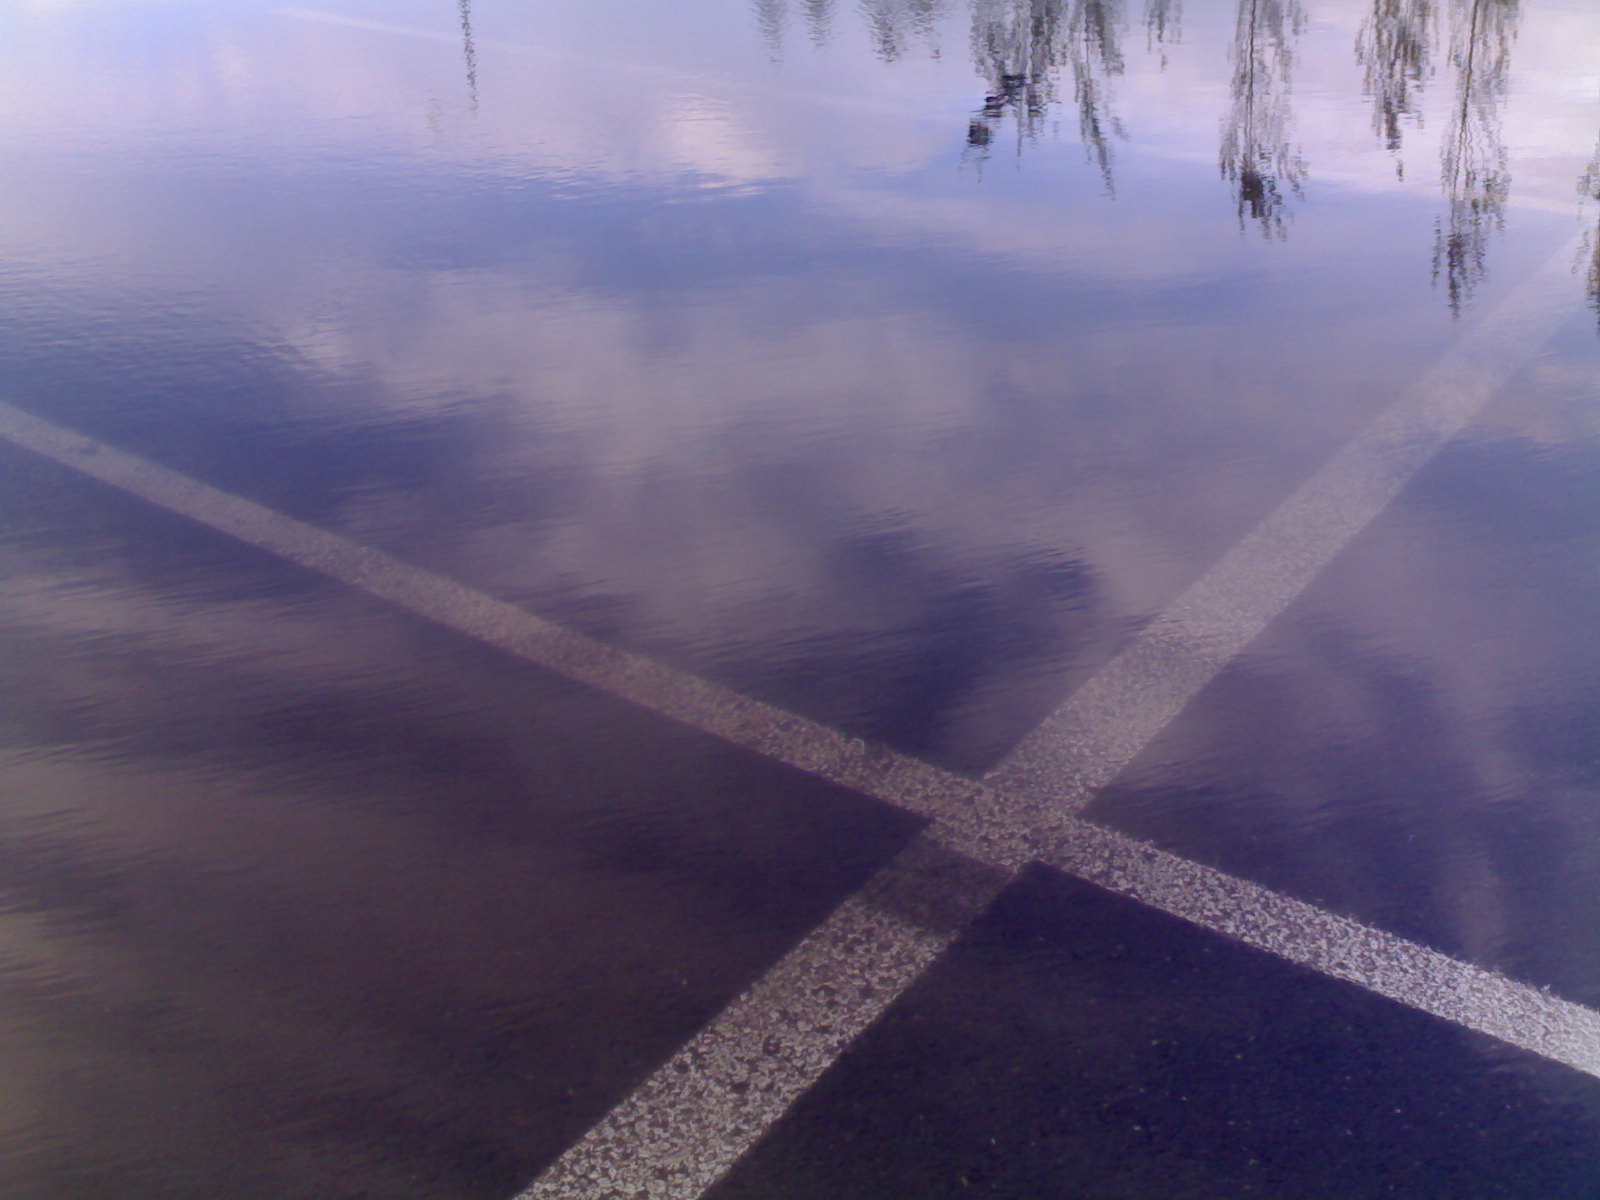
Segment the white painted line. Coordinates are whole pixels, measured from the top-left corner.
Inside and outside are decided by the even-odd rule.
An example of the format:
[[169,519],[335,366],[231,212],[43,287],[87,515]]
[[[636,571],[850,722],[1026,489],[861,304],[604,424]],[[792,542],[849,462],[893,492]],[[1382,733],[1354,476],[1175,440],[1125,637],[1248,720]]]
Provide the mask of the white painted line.
[[1243,943],[1600,1079],[1600,1013],[1537,988],[1256,884],[1138,842],[1118,832],[1080,820],[1064,822],[1055,846],[1042,860],[1067,873],[1139,901],[1202,928],[1231,936]]
[[[540,1176],[517,1200],[688,1200],[711,1187],[859,1035],[883,1013],[997,893],[1010,876],[963,863],[928,839],[919,838],[752,986]],[[919,900],[935,893],[943,910],[931,921]]]
[[[1566,295],[1552,292],[1572,253],[1565,247],[1549,266],[1469,332],[1441,365],[1293,496],[982,783],[959,777],[566,630],[465,586],[0,403],[0,438],[515,655],[782,762],[931,818],[938,826],[916,843],[920,855],[936,844],[993,870],[957,911],[970,916],[1001,881],[1030,859],[1040,860],[1198,925],[1600,1078],[1600,1013],[1086,822],[1074,815],[1093,789],[1112,779],[1240,648],[1259,632],[1572,312]],[[692,1197],[735,1160],[948,943],[960,922],[884,918],[882,898],[906,891],[907,857],[881,873],[553,1166],[528,1195]],[[867,978],[871,1001],[819,1010],[829,994],[816,988],[847,978]],[[752,1057],[753,1038],[784,1010],[799,1014],[783,1034]],[[886,959],[875,974],[854,950],[864,938]],[[758,1100],[732,1102],[759,1076]],[[593,1191],[612,1177],[635,1192]]]
[[[972,859],[955,882],[939,881],[949,898],[944,922],[906,919],[863,898],[898,891],[912,872],[900,859],[880,873],[543,1172],[516,1200],[697,1200],[735,1164],[953,941],[963,920],[975,917],[1011,875],[997,869],[985,878]],[[1074,818],[1065,825],[1046,863],[1195,925],[1595,1077],[1600,1078],[1600,1013],[1504,976]],[[962,851],[942,845],[932,852],[948,862]],[[924,834],[919,843],[932,847],[934,835]]]
[[1466,329],[1437,365],[1285,500],[988,773],[984,781],[1019,802],[1006,816],[1043,840],[1104,787],[1366,527],[1574,313],[1573,242]]
[[980,785],[778,709],[709,682],[596,641],[440,575],[79,434],[0,401],[0,438],[208,527],[347,584],[501,650],[771,758],[961,828],[978,828],[996,818],[982,808],[988,795]]

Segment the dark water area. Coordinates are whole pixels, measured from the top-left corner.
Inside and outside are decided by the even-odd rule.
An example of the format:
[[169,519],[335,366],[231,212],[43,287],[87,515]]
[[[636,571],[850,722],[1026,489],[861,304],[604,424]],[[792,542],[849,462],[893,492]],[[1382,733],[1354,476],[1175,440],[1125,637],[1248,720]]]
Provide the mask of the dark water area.
[[1152,913],[1140,906],[1040,870],[1016,884],[712,1195],[713,1200],[800,1196],[866,1200],[891,1197],[1178,1197],[1195,1200],[1226,1196],[1495,1198],[1592,1195],[1600,1184],[1598,1087],[1551,1071],[1483,1068],[1496,1052],[1460,1030]]
[[[240,0],[21,3],[0,10],[0,402],[436,573],[482,594],[965,778],[981,778],[1355,438],[1467,344],[1528,319],[1555,329],[1505,364],[1511,377],[1329,563],[1092,802],[1092,821],[1566,997],[1600,1008],[1600,10],[1587,0],[338,0],[311,8]],[[0,429],[0,1194],[20,1200],[122,1197],[511,1197],[877,869],[924,824],[882,802],[634,707],[144,502],[15,446]],[[1030,874],[726,1184],[728,1197],[963,1195],[936,1149],[990,1137],[1032,1145],[972,1195],[1600,1195],[1592,1081],[1083,888]],[[1299,1133],[1274,1141],[1261,1111],[1238,1116],[1269,1169],[1213,1163],[1184,1174],[1117,1123],[1040,1143],[1030,1129],[1093,1122],[1132,1083],[1064,1048],[1143,1037],[1144,1022],[1213,1049],[1160,1062],[1223,1089],[1217,1037],[1196,1012],[1340,1012],[1340,1028],[1371,1027],[1350,1110],[1378,1103],[1383,1072],[1408,1073],[1407,1119],[1331,1189],[1340,1159],[1309,1150],[1339,1106],[1294,1115]],[[1040,1062],[1079,1081],[1010,1124],[966,1103],[1039,1045]],[[1287,1090],[1296,1053],[1347,1061],[1360,1034],[1317,1048],[1301,1029],[1250,1050],[1261,1095]],[[1528,1156],[1453,1141],[1445,1114],[1469,1092]],[[1086,1169],[1079,1192],[1038,1182],[1093,1141],[1143,1165]],[[957,1093],[918,1137],[897,1143],[896,1112],[925,1107],[940,1077]],[[1186,1163],[1214,1128],[1169,1099],[1150,1120],[1186,1127]],[[1112,983],[1083,964],[1150,950],[1146,974]],[[942,1066],[959,1025],[975,1038],[971,1071]],[[1398,1192],[1373,1186],[1396,1162],[1424,1162]],[[1131,1016],[1083,997],[1149,992]],[[1038,1099],[1042,1066],[1006,1084]]]
[[911,836],[912,819],[503,657],[172,517],[3,450],[7,515],[4,742],[6,826],[0,865],[8,937],[3,1005],[15,1093],[6,1115],[27,1117],[0,1163],[6,1196],[150,1196],[509,1195]]

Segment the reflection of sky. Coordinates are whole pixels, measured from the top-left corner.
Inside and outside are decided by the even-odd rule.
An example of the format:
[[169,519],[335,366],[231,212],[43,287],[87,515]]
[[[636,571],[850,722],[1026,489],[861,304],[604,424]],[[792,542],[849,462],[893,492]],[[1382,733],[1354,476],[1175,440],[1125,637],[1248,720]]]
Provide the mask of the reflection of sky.
[[[793,13],[781,60],[774,63],[745,4],[730,1],[668,10],[642,5],[542,6],[537,13],[480,1],[474,16],[482,104],[469,132],[460,127],[468,102],[455,8],[443,2],[265,10],[249,6],[13,6],[5,104],[13,129],[105,134],[200,128],[236,132],[242,118],[270,145],[274,128],[351,140],[367,155],[386,141],[392,150],[455,152],[482,168],[661,178],[689,172],[724,185],[904,172],[951,159],[984,88],[969,64],[965,11],[945,20],[938,59],[914,44],[896,62],[874,69],[864,25],[852,11],[836,12],[829,44],[813,47]],[[1189,4],[1180,44],[1166,47],[1164,70],[1135,19],[1121,34],[1128,71],[1112,82],[1112,104],[1131,137],[1119,155],[1214,162],[1217,123],[1226,108],[1232,6]],[[1299,139],[1317,179],[1384,189],[1396,186],[1389,157],[1374,147],[1353,48],[1369,6],[1356,0],[1316,3],[1297,46],[1293,100]],[[1571,157],[1594,134],[1593,9],[1568,0],[1525,7],[1515,53],[1514,103],[1505,114],[1505,136],[1515,158]],[[1442,70],[1428,87],[1424,119],[1408,132],[1411,182],[1422,190],[1431,184],[1450,81]],[[1060,112],[1048,143],[1076,158],[1074,122]],[[71,80],[71,88],[47,87],[50,77]]]
[[1091,810],[1094,816],[1197,857],[1593,1005],[1600,999],[1593,916],[1600,907],[1600,855],[1593,833],[1599,809],[1600,637],[1595,627],[1600,581],[1593,569],[1600,519],[1600,419],[1593,400],[1597,366],[1591,317],[1574,319],[1469,433],[1450,445],[1397,503],[1379,517]]
[[[1008,123],[980,163],[966,139],[991,84],[972,69],[966,5],[883,63],[854,3],[838,3],[827,41],[815,45],[793,0],[776,52],[747,0],[473,4],[475,104],[454,0],[335,0],[316,14],[233,0],[15,0],[0,11],[0,394],[18,404],[777,703],[960,768],[984,767],[1434,362],[1462,328],[1429,278],[1451,86],[1442,27],[1421,113],[1396,156],[1377,142],[1354,48],[1371,0],[1312,0],[1294,50],[1291,139],[1308,172],[1281,242],[1242,228],[1217,160],[1230,89],[1234,4],[1187,0],[1182,40],[1152,53],[1132,2],[1108,101],[1129,137],[1113,141],[1114,196],[1079,143],[1070,81],[1021,153]],[[1596,338],[1576,274],[1570,323],[1540,361],[1229,673],[1094,815],[1320,900],[1595,1002],[1600,896],[1596,594]],[[219,599],[177,572],[165,600],[105,555],[52,542],[56,499],[28,497],[45,531],[5,544],[0,593],[22,708],[163,735],[203,710],[249,747],[281,709],[346,696],[345,718],[310,722],[335,761],[361,733],[406,747],[472,716],[491,672],[464,658],[444,695],[389,732],[385,704],[439,687],[409,680],[404,635],[335,588],[327,611],[286,592]],[[497,838],[473,855],[403,815],[407,799],[456,823],[506,809],[490,757],[477,806],[454,803],[468,753],[438,756],[448,788],[401,753],[365,811],[320,813],[320,850],[269,828],[305,783],[250,777],[221,809],[174,748],[156,744],[142,767],[50,757],[16,778],[52,797],[94,796],[126,856],[304,863],[292,887],[345,915],[367,869],[347,848],[385,846],[406,929],[416,894],[462,934],[391,954],[413,976],[384,989],[425,1009],[416,964],[452,981],[540,916],[510,918],[473,889],[507,852]],[[1600,10],[1589,0],[1524,0],[1502,125],[1513,191],[1470,322],[1596,217],[1574,191],[1600,133]],[[675,915],[646,892],[636,927],[615,928],[609,880],[594,878],[555,957],[670,945]],[[749,830],[748,780],[695,779],[703,812],[625,777],[618,790],[660,805],[687,851],[706,827]],[[259,1021],[254,976],[208,953],[205,971],[176,974],[185,996]],[[283,975],[295,1046],[351,1044]],[[545,838],[531,838],[513,890],[571,888]],[[55,1045],[1,1086],[0,1111],[26,1112],[29,1081],[56,1077]],[[381,912],[330,935],[328,961],[355,964]],[[269,924],[241,889],[246,916],[189,905],[196,930]],[[505,743],[550,718],[507,685]],[[777,825],[747,852],[752,875],[794,851]],[[563,701],[549,707],[603,743],[613,717]],[[657,1021],[644,980],[618,1007]],[[136,1058],[133,1076],[166,1087],[173,1075]],[[484,1001],[443,990],[440,1005],[465,1014]],[[310,1081],[363,1068],[308,1061]],[[160,651],[117,665],[106,644]],[[33,936],[10,912],[0,942]],[[300,1061],[264,1051],[269,1078]],[[746,935],[712,924],[719,953]]]
[[[984,169],[958,174],[963,129],[985,89],[968,62],[966,12],[957,10],[942,24],[937,59],[915,42],[897,62],[875,64],[865,24],[850,10],[835,13],[827,46],[814,47],[793,11],[777,63],[744,4],[729,2],[666,12],[652,6],[542,6],[537,18],[513,5],[479,4],[474,17],[480,105],[471,115],[454,5],[347,5],[338,11],[178,5],[27,7],[10,12],[12,62],[0,87],[12,141],[67,152],[67,163],[99,150],[176,156],[166,167],[225,178],[250,161],[328,159],[402,171],[437,162],[477,179],[624,182],[681,192],[800,183],[820,214],[876,223],[880,236],[944,242],[1062,266],[1062,247],[1090,247],[1064,265],[1116,276],[1213,268],[1231,203],[1216,175],[1217,127],[1227,109],[1231,5],[1189,5],[1180,42],[1152,55],[1136,18],[1121,34],[1127,73],[1109,81],[1111,105],[1130,138],[1113,146],[1126,202],[1143,166],[1164,202],[1145,226],[1130,231],[1080,152],[1067,94],[1042,139],[1023,150],[1018,171],[1005,137]],[[1427,88],[1423,119],[1406,128],[1405,180],[1373,137],[1354,47],[1368,5],[1319,3],[1295,49],[1292,136],[1311,170],[1302,208],[1312,212],[1352,189],[1433,200],[1451,82],[1442,66]],[[1593,43],[1595,14],[1580,3],[1532,5],[1522,17],[1504,129],[1515,181],[1511,204],[1572,213],[1583,148],[1593,143],[1599,88],[1582,48]],[[97,187],[52,188],[50,205],[32,203],[26,191],[5,207],[12,235],[82,257],[98,244],[122,254],[143,243],[117,220],[113,168]]]
[[[1423,123],[1407,131],[1405,179],[1374,136],[1353,48],[1367,5],[1316,3],[1294,49],[1292,136],[1310,171],[1282,243],[1242,234],[1216,159],[1230,76],[1233,6],[1189,4],[1181,41],[1151,54],[1135,13],[1121,39],[1128,70],[1107,89],[1128,139],[1114,145],[1115,199],[1079,146],[1070,85],[1020,157],[1004,135],[981,165],[964,152],[968,123],[988,87],[971,66],[965,8],[884,64],[853,8],[840,8],[820,49],[792,9],[777,58],[746,5],[474,5],[477,108],[472,107],[455,4],[348,4],[321,13],[178,4],[7,10],[4,225],[24,399],[53,404],[72,358],[104,373],[81,384],[199,423],[274,419],[329,428],[329,441],[390,422],[432,420],[459,425],[432,477],[363,479],[316,516],[705,669],[802,674],[849,642],[915,665],[957,623],[994,625],[968,706],[965,759],[990,755],[1027,715],[975,716],[1001,692],[1036,710],[1059,694],[1061,669],[1086,669],[1059,645],[1103,646],[1161,604],[1439,352],[1453,325],[1429,278],[1448,72],[1429,81]],[[1509,228],[1492,246],[1487,301],[1549,252],[1569,228],[1597,117],[1584,47],[1597,18],[1581,5],[1545,3],[1523,13],[1504,132],[1515,182]],[[262,372],[288,381],[267,400],[240,381]]]

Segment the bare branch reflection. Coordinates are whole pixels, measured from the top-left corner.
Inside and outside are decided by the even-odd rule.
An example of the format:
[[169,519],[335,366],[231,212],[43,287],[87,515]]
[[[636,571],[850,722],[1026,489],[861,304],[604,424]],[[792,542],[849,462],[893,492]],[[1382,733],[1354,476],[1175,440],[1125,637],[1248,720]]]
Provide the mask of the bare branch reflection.
[[833,0],[805,0],[804,5],[805,18],[811,39],[813,44],[820,47],[828,41],[831,32]]
[[1167,66],[1167,48],[1180,42],[1181,34],[1182,0],[1146,0],[1144,19],[1147,33],[1147,48],[1153,52],[1159,48],[1162,69]]
[[[1586,270],[1586,291],[1590,305],[1600,318],[1600,227],[1587,236],[1583,252],[1587,259]],[[1585,174],[1579,179],[1578,186],[1580,193],[1590,199],[1600,201],[1600,143],[1597,143],[1595,153],[1589,164]]]
[[472,24],[471,7],[471,0],[459,0],[459,17],[463,43],[463,51],[470,111],[476,114],[479,105],[476,55]]
[[1125,65],[1120,39],[1125,20],[1120,0],[1081,0],[1069,6],[1067,0],[973,0],[971,45],[975,67],[990,87],[982,106],[969,123],[968,147],[983,157],[1008,116],[1016,125],[1017,147],[1038,137],[1056,95],[1056,73],[1063,68],[1070,70],[1082,144],[1110,192],[1113,188],[1113,138],[1126,138],[1126,131],[1112,108],[1111,78],[1123,73]]
[[1506,95],[1513,42],[1517,34],[1518,0],[1454,0],[1451,63],[1456,77],[1455,97],[1441,154],[1442,184],[1448,204],[1447,214],[1437,223],[1433,267],[1435,282],[1443,278],[1451,311],[1460,314],[1485,274],[1488,241],[1502,226],[1511,181],[1506,150],[1500,124],[1500,109]]
[[762,38],[766,43],[774,61],[780,60],[782,53],[784,28],[787,16],[787,0],[752,0],[752,5],[758,29]]
[[1224,125],[1220,161],[1222,176],[1235,187],[1237,213],[1242,228],[1247,217],[1259,224],[1265,236],[1285,236],[1285,190],[1299,196],[1305,176],[1305,164],[1290,141],[1293,121],[1289,99],[1294,40],[1304,26],[1304,14],[1297,0],[1240,0],[1233,50],[1232,108]]
[[949,0],[860,0],[860,11],[867,24],[877,55],[886,62],[901,58],[911,46],[920,41],[936,48],[938,26],[950,13]]
[[[1364,69],[1364,91],[1373,104],[1373,127],[1387,149],[1398,154],[1401,148],[1403,123],[1421,123],[1420,105],[1424,84],[1432,74],[1432,46],[1436,16],[1435,0],[1373,0],[1372,12],[1363,26],[1356,45],[1357,59]],[[1403,175],[1403,164],[1397,161],[1397,173]]]

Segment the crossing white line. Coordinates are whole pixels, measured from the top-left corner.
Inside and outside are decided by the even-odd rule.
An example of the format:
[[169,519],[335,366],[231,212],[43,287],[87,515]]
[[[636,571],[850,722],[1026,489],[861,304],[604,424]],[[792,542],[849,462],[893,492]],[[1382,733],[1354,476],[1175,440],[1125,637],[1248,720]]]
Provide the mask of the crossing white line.
[[1469,326],[1435,367],[1301,485],[985,776],[986,783],[1026,803],[1006,816],[1041,835],[1086,804],[1313,580],[1367,526],[1538,350],[1572,314],[1572,243],[1565,246],[1494,308]]
[[[1287,604],[1537,349],[1572,309],[1562,289],[1572,248],[1564,247],[1542,271],[1468,331],[1445,360],[1214,567],[983,782],[962,778],[572,632],[451,580],[0,403],[0,437],[138,497],[535,663],[800,769],[924,815],[936,826],[843,906],[534,1183],[525,1197],[691,1200],[724,1171],[906,986],[1013,871],[1035,858],[1190,922],[1600,1078],[1600,1013],[1084,821],[1075,815]],[[966,882],[949,890],[945,913],[896,901],[950,871],[954,861]],[[829,989],[853,982],[866,988],[860,1001],[840,1000]]]
[[516,1200],[596,1200],[699,1196],[719,1179],[857,1037],[919,976],[1011,877],[956,855],[924,834],[872,879],[560,1158]]
[[[1009,879],[924,834],[910,851],[884,869],[568,1150],[513,1200],[697,1200],[724,1175],[831,1065],[917,978]],[[1487,970],[1081,821],[1074,821],[1046,861],[1055,867],[1214,932],[1600,1078],[1600,1014]],[[896,894],[931,880],[949,893],[940,920],[929,922],[913,913],[885,911],[865,897]]]
[[0,438],[208,527],[347,584],[501,650],[769,757],[964,829],[979,828],[991,819],[981,785],[794,715],[702,679],[581,635],[453,580],[69,430],[0,401]]

